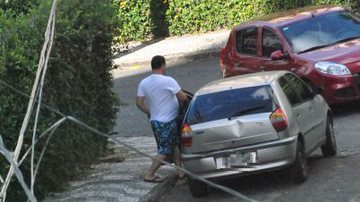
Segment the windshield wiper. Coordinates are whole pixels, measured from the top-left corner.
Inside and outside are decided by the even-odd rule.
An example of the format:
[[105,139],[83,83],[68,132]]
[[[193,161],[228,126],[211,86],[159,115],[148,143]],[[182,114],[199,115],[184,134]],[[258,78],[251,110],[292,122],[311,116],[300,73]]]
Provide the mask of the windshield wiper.
[[360,36],[356,36],[352,37],[349,37],[338,41],[333,44],[340,43],[348,41],[355,39],[360,38]]
[[195,112],[195,117],[192,118],[191,121],[188,122],[191,124],[197,124],[203,122],[203,116],[197,109]]
[[314,50],[315,50],[325,47],[329,46],[332,44],[328,44],[326,45],[321,45],[312,47],[308,49],[306,49],[302,51],[298,52],[298,54],[304,53],[307,52]]
[[197,109],[195,112],[196,120],[202,121],[203,120],[203,116]]
[[330,44],[315,46],[305,50],[298,52],[298,54],[304,53],[307,52],[314,50],[315,50],[325,47],[330,46],[335,44],[344,42],[359,38],[360,38],[360,36],[356,36],[354,37],[350,37],[343,39],[340,40]]
[[254,106],[246,108],[236,112],[227,118],[230,120],[234,117],[240,116],[248,113],[252,111],[253,111],[264,108],[267,106],[265,105],[256,105],[258,106]]

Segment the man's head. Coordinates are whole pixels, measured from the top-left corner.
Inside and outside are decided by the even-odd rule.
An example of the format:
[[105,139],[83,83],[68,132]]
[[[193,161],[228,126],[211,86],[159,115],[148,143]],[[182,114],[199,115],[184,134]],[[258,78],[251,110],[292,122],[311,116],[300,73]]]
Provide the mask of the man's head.
[[165,72],[165,64],[166,66],[165,58],[163,56],[157,55],[158,56],[154,56],[151,61],[151,65],[153,72],[154,70],[157,71],[163,69]]

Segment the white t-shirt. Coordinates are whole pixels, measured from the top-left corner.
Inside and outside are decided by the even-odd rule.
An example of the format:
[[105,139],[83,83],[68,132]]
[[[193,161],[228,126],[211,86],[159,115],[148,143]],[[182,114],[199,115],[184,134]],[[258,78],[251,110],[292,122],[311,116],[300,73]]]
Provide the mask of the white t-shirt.
[[181,89],[178,83],[171,77],[159,74],[152,74],[141,81],[138,87],[137,96],[145,97],[145,101],[148,105],[151,115],[150,120],[165,122],[169,122],[177,117],[179,108],[179,104],[176,95]]

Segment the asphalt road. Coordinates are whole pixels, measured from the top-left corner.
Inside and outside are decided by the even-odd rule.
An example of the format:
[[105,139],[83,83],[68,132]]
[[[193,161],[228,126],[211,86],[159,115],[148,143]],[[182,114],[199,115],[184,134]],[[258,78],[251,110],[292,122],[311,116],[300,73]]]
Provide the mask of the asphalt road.
[[[141,80],[150,74],[150,66],[148,67],[130,67],[118,72],[119,78],[113,79],[114,87],[113,89],[120,98],[122,104],[120,107],[116,128],[114,130],[125,137],[140,136],[152,136],[152,132],[150,128],[145,115],[136,108],[135,103],[136,92],[138,84]],[[184,63],[172,65],[169,65],[167,69],[166,74],[176,79],[181,87],[187,91],[194,92],[200,88],[200,87],[209,82],[221,78],[221,73],[219,67],[219,58],[209,57],[203,59],[192,61],[188,61]]]
[[[360,118],[360,103],[353,103],[340,106],[333,107],[334,115],[334,126],[338,147],[338,156],[329,158],[323,158],[320,152],[316,151],[309,159],[309,178],[305,183],[298,185],[294,185],[289,178],[286,171],[280,171],[264,174],[238,178],[219,182],[219,183],[242,193],[249,197],[259,201],[332,201],[336,202],[343,201],[360,202],[360,126],[359,122]],[[114,80],[114,84],[118,94],[123,104],[120,108],[120,114],[116,130],[123,136],[153,136],[145,116],[135,108],[135,99],[137,86],[140,80],[148,75],[150,72],[140,73],[141,69],[134,68],[133,70],[126,72],[125,76]],[[194,92],[208,82],[220,78],[219,63],[219,58],[210,57],[203,59],[170,66],[167,71],[167,75],[174,77],[184,89]],[[239,201],[239,200],[227,194],[211,188],[210,195],[203,198],[193,198],[190,193],[186,181],[183,180],[178,182],[172,191],[163,196],[162,202],[195,201],[219,202],[226,201]]]

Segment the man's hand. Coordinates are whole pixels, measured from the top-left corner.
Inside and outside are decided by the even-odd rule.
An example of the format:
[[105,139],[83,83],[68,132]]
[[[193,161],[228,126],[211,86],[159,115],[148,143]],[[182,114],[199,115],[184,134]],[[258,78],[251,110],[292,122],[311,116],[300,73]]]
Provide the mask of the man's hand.
[[143,97],[137,96],[136,99],[136,106],[143,112],[148,116],[149,119],[150,117],[150,112],[148,108],[145,104],[145,97]]

